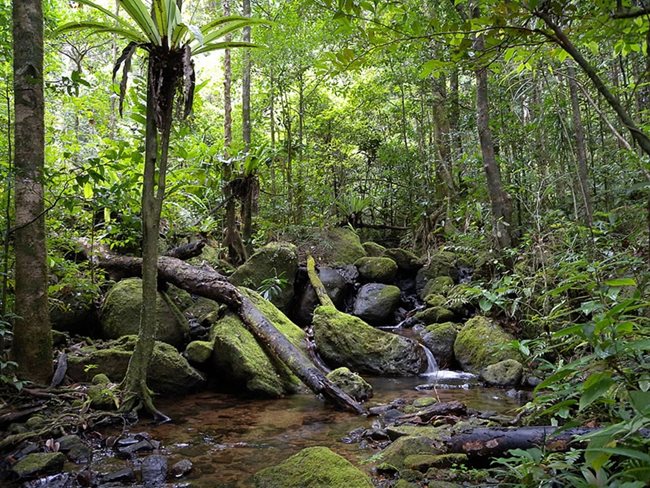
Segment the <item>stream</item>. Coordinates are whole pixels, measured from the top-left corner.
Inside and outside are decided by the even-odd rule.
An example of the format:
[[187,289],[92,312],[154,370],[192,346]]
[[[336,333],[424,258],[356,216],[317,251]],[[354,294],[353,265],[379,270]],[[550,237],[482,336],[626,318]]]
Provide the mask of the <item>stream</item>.
[[[333,409],[311,394],[301,394],[279,399],[248,399],[224,393],[204,392],[182,398],[160,399],[156,405],[173,419],[172,423],[160,425],[136,425],[131,428],[131,433],[146,430],[155,439],[160,440],[171,464],[183,458],[192,460],[193,471],[176,486],[232,488],[252,486],[252,475],[263,468],[280,462],[304,448],[315,446],[326,446],[364,469],[363,461],[373,454],[374,450],[361,444],[345,443],[341,440],[351,431],[360,427],[371,427],[376,418],[365,418]],[[420,397],[433,396],[442,401],[459,400],[471,408],[511,415],[520,404],[518,400],[509,397],[503,389],[484,388],[468,378],[467,374],[449,371],[434,371],[418,377],[394,378],[376,377],[367,378],[374,388],[374,397],[367,403],[369,407],[402,398],[410,402]],[[108,457],[98,462],[109,469],[116,460]],[[436,389],[416,390],[417,385],[437,383]]]

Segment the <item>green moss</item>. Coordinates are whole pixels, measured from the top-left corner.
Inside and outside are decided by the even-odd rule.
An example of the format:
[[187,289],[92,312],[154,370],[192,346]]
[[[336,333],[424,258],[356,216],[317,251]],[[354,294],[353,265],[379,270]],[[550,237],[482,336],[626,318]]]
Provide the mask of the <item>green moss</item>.
[[412,406],[419,408],[421,408],[429,406],[434,404],[438,401],[436,398],[432,397],[421,397],[416,399],[412,402]]
[[426,296],[425,300],[425,304],[429,307],[444,307],[444,306],[446,302],[446,298],[443,296],[439,294],[430,294]]
[[438,450],[433,445],[433,441],[431,438],[418,436],[404,436],[398,438],[386,448],[380,452],[369,458],[369,462],[380,463],[387,463],[400,469],[401,470],[406,467],[405,462],[406,458],[413,455],[420,454],[428,455],[439,454]]
[[454,313],[446,308],[439,306],[434,306],[436,307],[428,308],[416,313],[414,316],[414,318],[426,324],[431,324],[447,322],[452,321],[455,317]]
[[450,454],[428,455],[412,455],[405,458],[404,463],[408,468],[422,472],[426,472],[431,468],[449,468],[453,466],[463,465],[466,464],[468,459],[466,454],[458,453],[454,453]]
[[[271,358],[264,350],[253,335],[235,315],[229,313],[213,325],[211,332],[211,339],[214,345],[214,351],[212,355],[212,363],[218,370],[223,378],[229,382],[241,385],[251,392],[275,397],[296,391],[301,383],[288,369],[285,365]],[[272,304],[253,291],[242,287],[241,292],[248,297],[287,339],[306,354],[305,344],[305,333]]]
[[393,285],[388,285],[376,283],[369,283],[360,288],[353,309],[353,314],[359,317],[363,320],[373,325],[379,326],[384,325],[393,319],[393,313],[399,303],[401,292],[399,288]]
[[[122,380],[126,372],[131,355],[135,346],[136,336],[125,336],[118,340],[110,341],[103,350],[93,346],[85,347],[68,357],[68,374],[76,381],[90,381],[92,377],[99,373],[103,373],[117,382]],[[197,389],[205,383],[205,378],[186,361],[173,346],[156,340],[149,369],[148,378],[149,385],[156,393],[171,394],[179,394]]]
[[394,260],[386,257],[364,257],[357,260],[354,264],[358,269],[362,279],[369,282],[388,283],[393,282],[397,274],[398,268]]
[[15,464],[11,469],[13,473],[22,479],[31,477],[36,475],[53,474],[61,471],[66,460],[65,455],[60,452],[52,452],[48,453],[33,453],[26,456]]
[[373,387],[359,375],[351,371],[347,367],[342,367],[334,370],[327,374],[327,378],[349,395],[359,401],[365,401],[373,396]]
[[338,227],[324,230],[320,233],[319,238],[314,244],[316,245],[311,250],[315,256],[319,257],[321,262],[332,265],[343,265],[352,264],[360,258],[366,256],[366,252],[360,242],[358,235],[351,229],[343,227]]
[[214,345],[212,341],[191,341],[187,346],[185,350],[184,354],[190,363],[195,364],[201,365],[207,362],[211,356],[213,351]]
[[422,267],[422,263],[419,257],[412,252],[408,250],[400,248],[390,248],[385,251],[385,256],[393,259],[397,264],[400,270],[411,272],[416,270]]
[[344,458],[325,447],[318,446],[304,449],[279,465],[263,469],[254,475],[254,483],[256,488],[373,488],[369,477]]
[[521,363],[513,359],[507,359],[488,366],[481,371],[481,377],[489,384],[497,386],[515,386],[520,383],[523,373],[523,367]]
[[[103,338],[115,339],[128,335],[137,334],[139,330],[142,301],[142,281],[138,278],[130,278],[121,281],[114,285],[106,297],[101,310],[100,320]],[[189,327],[186,321],[180,324],[159,293],[156,300],[156,339],[177,346],[181,344],[189,333]]]
[[322,357],[333,366],[346,366],[357,371],[379,374],[396,375],[418,374],[426,366],[426,358],[422,349],[416,341],[395,334],[391,334],[374,328],[358,318],[339,311],[332,307],[325,307],[321,306],[315,310],[313,324],[314,336],[317,347]]
[[518,354],[507,345],[514,339],[498,326],[483,316],[477,316],[467,321],[458,334],[454,344],[454,355],[464,370],[476,373],[491,364],[508,359],[517,359]]
[[285,242],[272,242],[263,247],[256,252],[230,276],[230,280],[233,284],[254,289],[260,288],[265,280],[277,277],[284,279],[287,283],[279,294],[272,296],[272,302],[280,308],[286,308],[290,303],[293,296],[293,287],[298,266],[298,253],[295,245]]
[[363,243],[362,245],[368,256],[373,257],[382,257],[386,251],[385,247],[372,241],[368,241]]
[[454,282],[452,278],[448,276],[439,276],[434,278],[427,281],[421,293],[420,297],[426,297],[431,294],[441,295],[446,297],[454,286]]

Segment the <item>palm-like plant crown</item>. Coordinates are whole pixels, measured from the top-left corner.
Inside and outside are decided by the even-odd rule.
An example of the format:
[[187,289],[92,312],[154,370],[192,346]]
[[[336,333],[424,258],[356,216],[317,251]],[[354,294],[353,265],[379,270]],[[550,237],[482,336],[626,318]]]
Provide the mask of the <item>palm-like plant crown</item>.
[[187,116],[191,110],[195,85],[195,75],[192,55],[234,47],[255,47],[254,43],[222,41],[224,36],[251,24],[265,23],[261,20],[238,16],[219,17],[200,28],[183,21],[182,14],[176,0],[152,0],[150,9],[142,0],[117,0],[129,18],[124,18],[90,0],[75,0],[79,3],[86,5],[103,13],[107,18],[105,22],[89,21],[76,21],[67,23],[58,28],[59,33],[82,29],[91,33],[113,33],[129,41],[115,65],[113,71],[114,79],[122,67],[123,74],[120,84],[120,114],[121,112],[132,58],[139,47],[149,53],[149,79],[153,97],[156,125],[161,131],[171,122],[170,118],[174,97],[177,91],[182,93],[183,115]]

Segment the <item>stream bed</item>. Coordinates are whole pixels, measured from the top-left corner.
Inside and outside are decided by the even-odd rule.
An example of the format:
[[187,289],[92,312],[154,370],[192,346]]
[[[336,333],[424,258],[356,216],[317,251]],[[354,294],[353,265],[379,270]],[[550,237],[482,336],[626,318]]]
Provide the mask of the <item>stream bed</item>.
[[[192,460],[194,470],[176,486],[232,488],[252,486],[252,475],[263,468],[280,462],[304,448],[315,446],[326,446],[364,469],[363,461],[374,454],[374,450],[361,444],[342,442],[343,438],[351,431],[360,427],[370,427],[377,417],[364,418],[345,412],[337,411],[310,394],[301,394],[279,399],[260,400],[220,393],[205,392],[182,398],[159,400],[157,406],[173,419],[172,423],[157,425],[139,424],[131,427],[130,432],[147,431],[153,438],[162,442],[163,453],[169,456],[170,463],[183,459]],[[412,401],[420,397],[433,396],[442,401],[458,400],[475,409],[512,415],[521,402],[508,396],[505,390],[479,386],[458,373],[441,371],[431,376],[400,378],[368,378],[376,393],[366,406],[388,403],[398,398]],[[439,386],[434,389],[417,390],[416,386],[436,381]],[[103,459],[108,464],[115,460]]]

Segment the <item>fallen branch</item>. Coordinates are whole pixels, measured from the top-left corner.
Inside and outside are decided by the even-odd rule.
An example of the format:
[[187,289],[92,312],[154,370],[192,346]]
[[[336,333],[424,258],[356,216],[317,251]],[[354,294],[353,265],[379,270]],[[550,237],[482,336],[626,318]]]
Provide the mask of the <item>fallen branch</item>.
[[[159,278],[193,294],[212,299],[226,305],[239,316],[256,338],[265,345],[270,352],[275,355],[307,386],[316,394],[321,394],[338,406],[359,414],[366,414],[365,408],[334,384],[285,337],[275,327],[259,310],[255,305],[222,275],[210,268],[192,266],[174,257],[162,256],[158,260],[158,272]],[[138,258],[118,256],[103,248],[98,248],[91,258],[96,265],[110,271],[116,271],[138,277],[141,273],[142,260]]]

